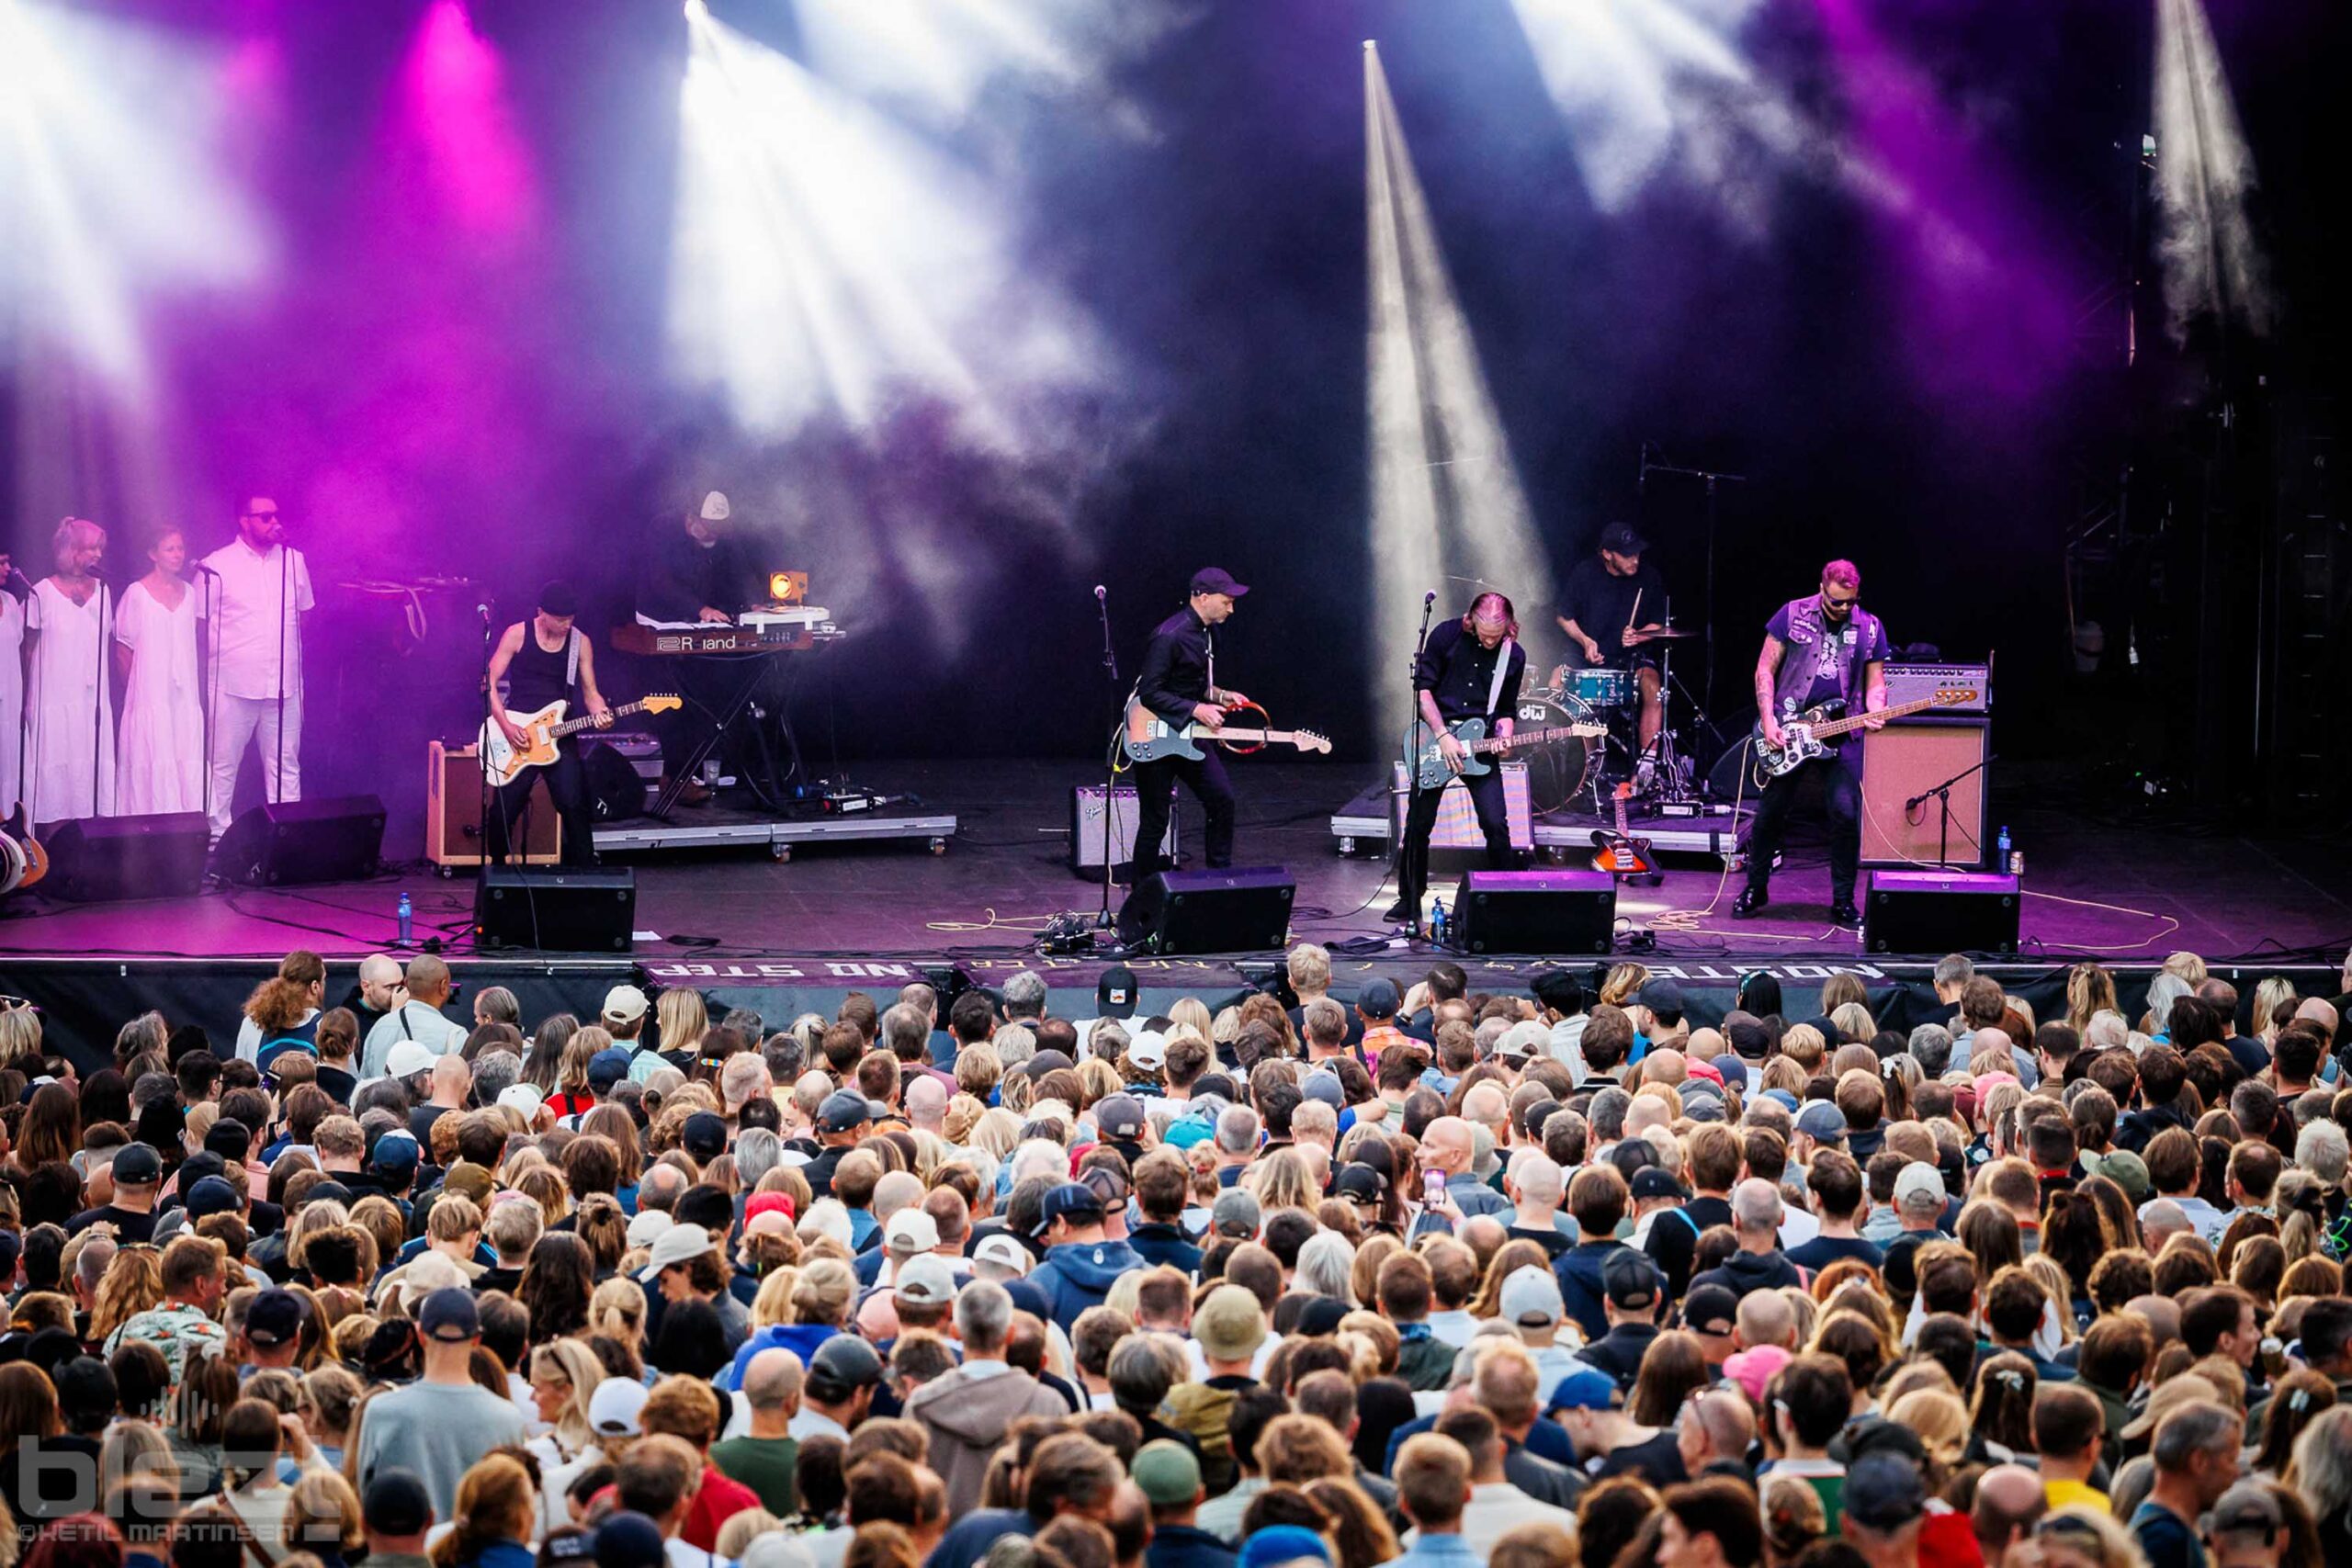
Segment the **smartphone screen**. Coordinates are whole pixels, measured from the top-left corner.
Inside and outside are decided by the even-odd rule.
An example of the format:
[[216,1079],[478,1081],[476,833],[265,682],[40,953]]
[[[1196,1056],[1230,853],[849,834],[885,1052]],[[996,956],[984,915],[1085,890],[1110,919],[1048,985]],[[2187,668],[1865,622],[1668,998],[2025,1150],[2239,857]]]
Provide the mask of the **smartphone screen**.
[[1433,1203],[1443,1197],[1447,1184],[1444,1173],[1437,1171],[1425,1172],[1424,1181],[1425,1201]]

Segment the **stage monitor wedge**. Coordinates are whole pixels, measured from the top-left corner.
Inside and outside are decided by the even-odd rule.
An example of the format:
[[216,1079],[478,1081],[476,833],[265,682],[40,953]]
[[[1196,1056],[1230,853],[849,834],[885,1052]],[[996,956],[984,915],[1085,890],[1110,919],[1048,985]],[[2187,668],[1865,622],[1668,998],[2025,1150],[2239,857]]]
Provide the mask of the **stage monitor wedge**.
[[1120,908],[1117,922],[1120,938],[1130,949],[1159,954],[1277,952],[1286,948],[1289,919],[1295,895],[1295,882],[1283,866],[1159,872],[1139,883]]
[[201,811],[72,819],[52,829],[43,843],[51,865],[40,891],[59,899],[82,902],[184,896],[200,892],[206,866],[209,829]]
[[477,952],[522,951],[611,953],[633,951],[636,887],[633,868],[581,866],[557,869],[492,865],[482,868],[477,886],[474,928]]
[[380,798],[369,794],[258,806],[237,818],[222,838],[214,856],[215,871],[227,880],[248,886],[279,886],[365,880],[378,874],[387,812]]
[[1864,910],[1863,945],[1866,952],[1878,954],[2015,953],[2018,951],[2021,895],[2018,878],[2004,874],[1970,874],[1928,870],[1871,873]]
[[1580,870],[1477,871],[1466,872],[1459,884],[1452,916],[1453,942],[1469,953],[1608,954],[1614,938],[1616,880],[1610,873]]

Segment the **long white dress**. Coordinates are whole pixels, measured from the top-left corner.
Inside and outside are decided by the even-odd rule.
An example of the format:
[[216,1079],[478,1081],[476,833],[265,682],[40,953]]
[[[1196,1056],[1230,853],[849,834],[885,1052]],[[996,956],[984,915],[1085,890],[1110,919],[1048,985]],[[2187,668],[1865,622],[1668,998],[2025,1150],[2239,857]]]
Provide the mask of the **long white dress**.
[[194,586],[184,585],[180,604],[169,608],[154,596],[142,579],[123,592],[118,609],[113,635],[132,655],[121,722],[118,784],[119,810],[128,815],[202,810],[204,758]]
[[23,703],[21,647],[25,629],[25,610],[15,595],[0,587],[0,819],[13,814],[20,798],[18,788],[21,761],[28,754],[22,732]]
[[115,598],[101,583],[85,604],[77,604],[46,577],[35,587],[28,607],[28,626],[40,634],[31,664],[28,798],[34,821],[40,824],[114,813],[115,742],[111,706],[112,682],[101,623],[110,631]]

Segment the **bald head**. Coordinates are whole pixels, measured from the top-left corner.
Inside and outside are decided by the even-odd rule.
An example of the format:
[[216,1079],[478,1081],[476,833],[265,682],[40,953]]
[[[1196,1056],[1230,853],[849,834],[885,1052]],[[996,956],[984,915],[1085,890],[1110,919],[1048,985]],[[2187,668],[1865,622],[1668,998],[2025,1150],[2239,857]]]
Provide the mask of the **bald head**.
[[1796,1327],[1793,1307],[1778,1291],[1760,1290],[1748,1292],[1739,1300],[1736,1318],[1736,1339],[1742,1349],[1773,1346],[1792,1349]]
[[1735,1226],[1745,1237],[1777,1232],[1784,1215],[1784,1207],[1779,1190],[1770,1182],[1755,1177],[1740,1181],[1734,1190],[1731,1201]]
[[1456,1116],[1443,1116],[1432,1120],[1424,1131],[1421,1147],[1422,1163],[1429,1168],[1441,1170],[1450,1177],[1464,1173],[1469,1168],[1475,1154],[1474,1134],[1470,1122]]
[[914,1127],[922,1131],[938,1132],[944,1124],[944,1119],[949,1097],[947,1089],[936,1079],[926,1074],[916,1077],[907,1089],[903,1098],[904,1106]]
[[422,954],[408,963],[406,970],[406,987],[413,998],[437,1006],[447,999],[451,985],[451,974],[446,962],[435,954]]
[[2033,1528],[2048,1507],[2042,1479],[2036,1472],[2016,1464],[2002,1464],[1987,1470],[1978,1483],[1972,1520],[1985,1562],[1999,1562],[2008,1548]]
[[802,1365],[793,1351],[778,1348],[765,1349],[754,1356],[744,1372],[742,1387],[747,1401],[754,1411],[780,1409],[797,1404],[801,1392],[803,1378]]
[[1647,1081],[1678,1086],[1688,1078],[1688,1060],[1681,1052],[1670,1049],[1653,1051],[1646,1056],[1643,1065],[1643,1077]]
[[2165,1246],[2173,1236],[2190,1232],[2194,1227],[2179,1203],[2173,1200],[2160,1198],[2150,1203],[2141,1216],[2145,1247],[2152,1257],[2161,1253]]
[[2155,1346],[2159,1348],[2181,1337],[2179,1303],[2174,1298],[2152,1294],[2133,1298],[2126,1306],[2126,1314],[2144,1319],[2154,1335]]
[[1715,1056],[1728,1054],[1724,1036],[1713,1028],[1701,1028],[1691,1032],[1688,1039],[1688,1055],[1691,1059],[1712,1062]]
[[2307,998],[2300,1003],[2294,1015],[2296,1021],[2313,1021],[2323,1026],[2332,1041],[2340,1024],[2340,1015],[2332,1002],[2321,998]]

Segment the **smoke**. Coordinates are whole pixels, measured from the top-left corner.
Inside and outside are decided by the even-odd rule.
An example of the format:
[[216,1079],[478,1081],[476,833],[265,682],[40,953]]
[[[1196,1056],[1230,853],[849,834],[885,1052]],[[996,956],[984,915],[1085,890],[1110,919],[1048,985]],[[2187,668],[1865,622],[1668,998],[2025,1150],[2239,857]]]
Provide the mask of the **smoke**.
[[2159,212],[2158,254],[2169,330],[2176,341],[2185,341],[2191,321],[2203,315],[2234,320],[2259,336],[2274,325],[2278,310],[2266,257],[2256,238],[2247,208],[2258,183],[2254,162],[2202,0],[2156,0],[2157,34],[2154,101],[2156,143],[2155,197]]

